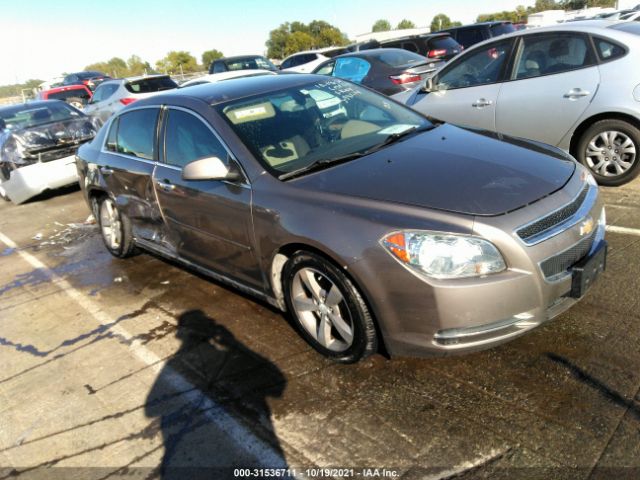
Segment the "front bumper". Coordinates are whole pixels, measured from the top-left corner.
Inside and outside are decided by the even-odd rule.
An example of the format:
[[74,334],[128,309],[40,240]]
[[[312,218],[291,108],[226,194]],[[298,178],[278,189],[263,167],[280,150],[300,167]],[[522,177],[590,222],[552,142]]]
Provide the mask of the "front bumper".
[[26,166],[21,167],[11,171],[10,178],[2,183],[3,188],[13,203],[19,204],[49,189],[54,189],[73,184],[78,181],[78,175],[74,155],[47,162],[41,162]]
[[[549,260],[562,259],[585,241],[582,224],[571,225],[551,238],[533,245],[527,245],[516,234],[518,227],[565,204],[584,187],[584,183],[575,180],[559,197],[540,200],[534,207],[497,218],[477,218],[473,233],[492,242],[502,253],[509,267],[506,271],[481,277],[446,280],[428,279],[406,267],[381,248],[369,251],[369,256],[349,266],[351,273],[365,292],[379,325],[388,352],[392,355],[426,356],[465,353],[489,348],[509,341],[558,316],[577,302],[572,264],[560,273],[551,276],[545,269]],[[586,216],[595,220],[603,219],[590,234],[591,243],[586,258],[597,254],[599,246],[604,245],[604,208],[596,193],[587,204]],[[587,292],[583,287],[578,296]]]

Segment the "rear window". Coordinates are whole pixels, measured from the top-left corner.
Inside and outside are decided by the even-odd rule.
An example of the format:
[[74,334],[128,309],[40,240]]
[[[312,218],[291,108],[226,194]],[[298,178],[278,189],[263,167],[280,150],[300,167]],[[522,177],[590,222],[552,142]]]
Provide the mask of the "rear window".
[[254,69],[276,70],[276,68],[270,61],[265,58],[261,57],[246,57],[242,58],[234,59],[224,61],[229,71],[239,70]]
[[510,23],[505,23],[501,24],[496,24],[491,26],[490,29],[493,37],[502,35],[516,31],[516,28]]
[[48,100],[65,100],[69,98],[79,98],[86,101],[90,98],[90,94],[84,89],[73,89],[75,90],[62,91],[48,94]]
[[438,37],[431,40],[429,44],[430,49],[448,49],[446,50],[459,49],[461,47],[456,40],[449,36],[444,36],[442,37]]
[[368,57],[374,58],[387,65],[394,67],[402,66],[412,64],[423,63],[425,62],[425,58],[415,53],[404,50],[397,49],[399,50],[382,49],[381,51],[374,53],[370,52],[366,53]]
[[155,92],[177,88],[178,85],[168,77],[154,77],[127,83],[125,86],[128,91],[132,93],[146,93]]

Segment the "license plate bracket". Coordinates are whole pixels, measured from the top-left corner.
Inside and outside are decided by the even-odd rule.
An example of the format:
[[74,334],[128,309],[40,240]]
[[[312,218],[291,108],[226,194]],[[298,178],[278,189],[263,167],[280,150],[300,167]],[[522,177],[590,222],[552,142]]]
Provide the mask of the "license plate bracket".
[[602,241],[593,253],[576,264],[572,269],[572,286],[570,294],[571,298],[581,298],[593,284],[598,276],[606,270],[606,259],[608,246],[606,241]]

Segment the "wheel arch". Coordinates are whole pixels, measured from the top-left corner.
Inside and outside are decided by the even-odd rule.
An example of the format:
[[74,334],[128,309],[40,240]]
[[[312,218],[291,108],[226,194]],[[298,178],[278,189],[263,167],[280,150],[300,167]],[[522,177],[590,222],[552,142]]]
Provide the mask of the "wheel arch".
[[284,296],[282,280],[282,272],[286,263],[297,251],[303,251],[315,254],[322,257],[331,263],[343,273],[357,288],[368,309],[376,329],[376,333],[378,341],[378,351],[386,355],[387,350],[379,323],[374,309],[367,296],[366,290],[361,287],[359,282],[351,273],[346,266],[334,256],[314,246],[304,243],[290,243],[280,247],[273,256],[270,267],[270,280],[272,291],[280,309],[285,312],[287,311]]
[[629,123],[639,129],[640,129],[640,119],[629,114],[617,112],[604,112],[592,116],[582,121],[574,131],[571,138],[569,153],[577,158],[577,149],[580,139],[586,130],[592,126],[595,123],[602,120],[620,120]]

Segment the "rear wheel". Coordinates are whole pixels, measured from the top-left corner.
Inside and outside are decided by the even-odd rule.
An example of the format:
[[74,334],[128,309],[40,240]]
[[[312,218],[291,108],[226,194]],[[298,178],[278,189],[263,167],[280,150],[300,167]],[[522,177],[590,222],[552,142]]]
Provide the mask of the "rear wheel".
[[100,203],[98,220],[102,237],[105,245],[111,254],[119,258],[125,258],[135,254],[136,250],[131,231],[131,223],[127,216],[121,213],[111,198],[105,196]]
[[312,347],[325,356],[342,363],[355,363],[376,351],[377,345],[376,330],[369,310],[357,288],[346,276],[343,272],[321,256],[306,252],[297,252],[285,266],[283,273],[283,284],[286,303],[296,325],[302,336]]
[[622,120],[612,119],[597,121],[583,133],[578,143],[577,150],[577,159],[589,169],[598,183],[607,186],[616,186],[624,184],[634,179],[640,172],[640,130],[633,125]]

